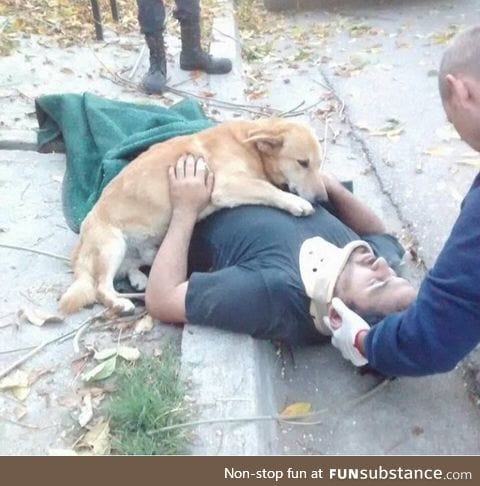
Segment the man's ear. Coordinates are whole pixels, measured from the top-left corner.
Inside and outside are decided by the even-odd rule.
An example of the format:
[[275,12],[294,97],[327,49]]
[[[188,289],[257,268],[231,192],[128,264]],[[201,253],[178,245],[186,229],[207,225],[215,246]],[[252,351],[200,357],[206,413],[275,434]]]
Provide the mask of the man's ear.
[[447,74],[445,78],[446,80],[451,99],[459,104],[465,104],[469,97],[470,93],[467,85],[461,77],[455,76],[451,74]]
[[328,307],[328,309],[327,314],[330,322],[330,326],[334,329],[337,329],[341,327],[342,323],[341,317],[340,316],[331,304]]
[[244,140],[244,143],[253,142],[256,146],[259,151],[269,155],[272,155],[282,147],[284,142],[284,138],[283,135],[278,134],[270,132],[263,129],[259,130],[253,131],[248,134],[248,138]]

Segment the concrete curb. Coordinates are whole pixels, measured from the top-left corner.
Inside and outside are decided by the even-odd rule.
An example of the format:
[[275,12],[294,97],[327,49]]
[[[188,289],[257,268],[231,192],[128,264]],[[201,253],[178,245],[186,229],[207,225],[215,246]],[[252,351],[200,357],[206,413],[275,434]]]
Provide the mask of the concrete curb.
[[[252,417],[274,413],[273,398],[269,376],[264,370],[271,368],[273,356],[269,343],[259,341],[248,336],[230,333],[203,326],[186,325],[182,336],[182,375],[189,384],[188,398],[194,404],[195,416],[192,420],[212,420],[228,418]],[[250,455],[267,454],[272,451],[270,445],[273,434],[274,422],[267,421],[219,422],[200,426],[195,432],[195,439],[191,449],[191,454],[218,455]],[[232,72],[226,75],[210,77],[209,86],[216,98],[241,103],[244,99],[240,45],[237,40],[237,34],[232,0],[224,0],[222,8],[223,16],[215,19],[213,26],[213,39],[210,50],[211,55],[232,58],[233,68]]]
[[31,130],[0,130],[0,150],[18,150],[37,151],[37,135],[35,131]]

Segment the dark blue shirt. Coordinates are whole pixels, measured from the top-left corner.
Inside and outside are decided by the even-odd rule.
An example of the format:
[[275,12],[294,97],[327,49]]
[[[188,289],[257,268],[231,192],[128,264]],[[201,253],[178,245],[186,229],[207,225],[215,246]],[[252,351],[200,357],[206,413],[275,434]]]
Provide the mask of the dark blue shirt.
[[278,209],[261,206],[242,206],[237,208],[218,211],[197,225],[191,242],[189,254],[189,283],[186,298],[186,314],[188,322],[207,325],[231,331],[245,333],[257,338],[281,340],[290,344],[314,342],[323,338],[315,328],[309,312],[310,300],[306,295],[299,271],[299,253],[302,243],[308,238],[320,236],[341,248],[352,240],[363,239],[369,242],[376,253],[385,257],[392,266],[398,265],[403,255],[403,249],[392,235],[373,235],[360,237],[323,207],[317,208],[314,214],[308,217],[298,218]]
[[480,175],[478,175],[462,204],[462,210],[440,255],[422,283],[417,299],[407,310],[387,317],[368,333],[365,341],[366,353],[370,365],[386,375],[405,375],[416,376],[447,371],[451,369],[479,343],[480,339]]

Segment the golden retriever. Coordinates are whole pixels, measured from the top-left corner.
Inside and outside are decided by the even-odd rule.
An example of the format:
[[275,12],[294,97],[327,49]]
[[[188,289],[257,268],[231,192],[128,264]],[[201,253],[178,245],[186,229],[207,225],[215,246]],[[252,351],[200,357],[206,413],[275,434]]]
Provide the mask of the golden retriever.
[[[192,135],[176,137],[152,146],[129,164],[106,186],[101,196],[81,225],[80,238],[72,254],[74,281],[59,301],[62,312],[71,313],[98,300],[116,313],[126,314],[135,310],[132,302],[116,293],[113,284],[115,276],[127,275],[133,287],[143,291],[148,279],[139,269],[141,265],[150,265],[167,230],[171,213],[167,170],[185,153],[203,157],[216,176],[210,204],[200,216],[199,220],[220,208],[249,204],[267,205],[279,208],[299,217],[313,213],[311,202],[327,200],[327,194],[320,172],[321,148],[311,128],[300,123],[277,118],[250,121],[242,120],[225,122]],[[280,187],[286,187],[297,195],[281,190]]]

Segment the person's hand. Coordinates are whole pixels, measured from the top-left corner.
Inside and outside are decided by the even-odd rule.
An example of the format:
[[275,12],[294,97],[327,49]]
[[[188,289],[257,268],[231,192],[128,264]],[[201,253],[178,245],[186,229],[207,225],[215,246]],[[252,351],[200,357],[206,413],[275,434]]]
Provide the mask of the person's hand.
[[332,301],[332,306],[336,314],[335,318],[323,317],[324,323],[329,327],[332,332],[332,344],[339,349],[343,357],[351,362],[356,366],[363,366],[369,362],[361,353],[355,345],[359,333],[366,333],[371,328],[363,319],[345,305],[342,300],[336,297]]
[[214,177],[213,172],[209,171],[208,167],[202,156],[197,159],[192,155],[188,154],[180,157],[174,167],[170,166],[168,170],[170,191],[170,199],[173,212],[180,212],[185,215],[189,215],[196,218],[210,203],[214,182]]

